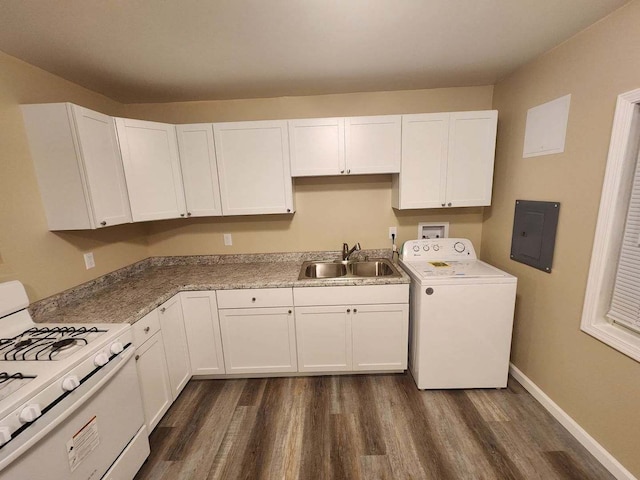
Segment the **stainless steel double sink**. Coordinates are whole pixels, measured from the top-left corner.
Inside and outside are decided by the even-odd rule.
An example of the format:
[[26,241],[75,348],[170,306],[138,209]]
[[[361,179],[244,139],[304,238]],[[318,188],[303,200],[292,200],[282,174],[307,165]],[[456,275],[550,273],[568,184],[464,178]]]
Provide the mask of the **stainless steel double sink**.
[[389,259],[371,259],[371,260],[347,262],[335,261],[336,262],[320,261],[307,261],[303,263],[298,280],[311,279],[329,279],[387,277],[400,277],[401,275],[395,265]]

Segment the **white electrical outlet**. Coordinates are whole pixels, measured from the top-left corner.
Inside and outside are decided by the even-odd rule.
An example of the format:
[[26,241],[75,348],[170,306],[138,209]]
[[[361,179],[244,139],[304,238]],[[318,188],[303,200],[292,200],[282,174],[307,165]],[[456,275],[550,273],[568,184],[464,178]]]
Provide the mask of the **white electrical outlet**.
[[395,237],[396,240],[397,238],[397,227],[389,227],[389,239],[393,239]]
[[231,246],[232,244],[232,235],[230,234],[223,234],[224,241],[224,245],[227,246]]
[[85,265],[87,270],[95,267],[95,260],[92,252],[90,252],[84,254],[84,259]]

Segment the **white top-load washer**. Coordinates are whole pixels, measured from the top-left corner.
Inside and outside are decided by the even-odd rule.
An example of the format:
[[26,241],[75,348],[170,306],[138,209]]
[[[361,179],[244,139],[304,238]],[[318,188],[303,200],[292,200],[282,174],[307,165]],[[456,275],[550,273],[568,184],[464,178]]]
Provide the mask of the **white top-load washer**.
[[410,345],[409,368],[419,389],[478,388],[504,388],[507,384],[509,361],[517,281],[515,277],[477,259],[471,240],[458,238],[441,238],[405,241],[399,263],[412,279],[410,293]]

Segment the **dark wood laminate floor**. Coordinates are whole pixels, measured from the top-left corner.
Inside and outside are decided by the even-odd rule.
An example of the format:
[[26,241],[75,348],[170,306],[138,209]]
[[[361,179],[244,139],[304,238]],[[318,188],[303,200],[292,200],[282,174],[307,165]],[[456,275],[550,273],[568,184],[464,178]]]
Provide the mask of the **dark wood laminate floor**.
[[569,479],[581,480],[614,478],[512,378],[505,390],[418,391],[409,374],[310,377],[238,380],[192,380],[151,435],[151,455],[138,474],[135,480],[152,479],[298,479],[303,480],[324,479],[474,479]]

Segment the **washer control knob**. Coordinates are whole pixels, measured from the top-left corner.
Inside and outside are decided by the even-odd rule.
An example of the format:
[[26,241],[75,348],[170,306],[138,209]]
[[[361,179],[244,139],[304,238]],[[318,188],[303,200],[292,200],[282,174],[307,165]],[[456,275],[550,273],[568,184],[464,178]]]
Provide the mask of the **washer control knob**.
[[418,252],[420,249],[418,245],[414,245],[413,247],[413,251],[416,252]]
[[71,375],[67,377],[62,381],[62,389],[67,392],[73,391],[75,389],[80,385],[80,381],[76,375]]
[[11,440],[11,433],[9,428],[5,426],[1,427],[0,428],[0,446],[1,446],[5,444],[10,440]]
[[94,359],[94,365],[98,367],[101,367],[105,365],[109,362],[109,356],[104,352],[99,352]]
[[433,245],[433,250],[435,251],[439,251],[439,247],[440,249],[439,245],[435,244],[437,245]]
[[431,249],[430,248],[429,245],[424,245],[423,248],[424,251],[427,252]]
[[117,341],[113,343],[112,343],[110,347],[110,350],[112,354],[116,355],[122,352],[124,348],[121,342]]
[[454,245],[454,250],[459,253],[463,253],[464,252],[466,247],[465,247],[464,243],[460,242],[456,242]]
[[19,415],[20,422],[25,423],[30,423],[36,420],[42,414],[40,405],[35,403],[34,404],[30,404],[23,408]]

